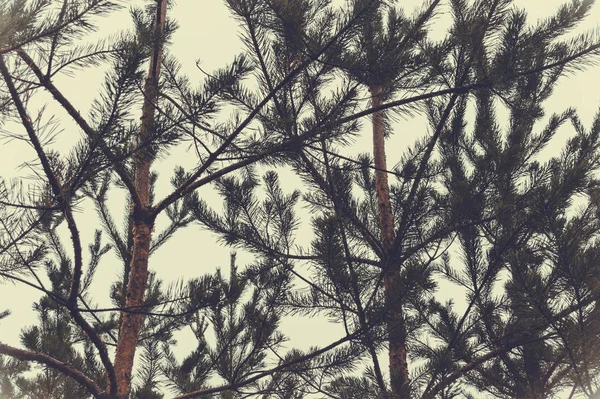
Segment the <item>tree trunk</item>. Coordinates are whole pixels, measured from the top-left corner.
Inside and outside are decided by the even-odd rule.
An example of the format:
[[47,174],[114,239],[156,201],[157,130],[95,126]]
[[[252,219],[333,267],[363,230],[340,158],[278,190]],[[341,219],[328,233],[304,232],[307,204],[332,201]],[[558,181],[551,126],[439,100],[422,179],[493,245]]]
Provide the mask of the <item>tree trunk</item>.
[[[138,142],[141,147],[135,155],[134,183],[136,192],[137,201],[132,205],[133,231],[133,245],[125,304],[126,308],[138,307],[144,304],[148,275],[148,261],[154,217],[150,202],[150,167],[154,156],[147,149],[146,143],[150,139],[155,119],[155,104],[158,98],[158,82],[162,57],[167,4],[167,0],[158,0],[154,27],[155,31],[155,42],[151,53],[149,71],[144,87],[144,100],[142,110],[142,121],[140,129]],[[143,320],[143,315],[138,313],[121,312],[119,334],[114,362],[117,381],[117,391],[119,398],[127,399],[131,390],[131,383],[135,353]]]
[[[389,352],[389,362],[390,380],[392,392],[391,398],[406,399],[410,398],[409,385],[409,377],[407,363],[406,336],[403,313],[399,298],[399,289],[398,285],[399,271],[395,267],[384,262],[385,267],[384,274],[384,283]],[[391,249],[395,238],[394,227],[394,221],[391,206],[388,180],[386,169],[385,141],[384,136],[384,118],[383,111],[379,111],[373,114],[373,141],[375,172],[376,193],[383,250],[383,257],[385,261]],[[371,86],[370,88],[372,107],[381,105],[382,86]]]
[[[122,312],[115,358],[115,371],[117,379],[117,390],[119,397],[127,398],[131,387],[131,378],[135,353],[142,321],[142,314]],[[143,221],[135,221],[133,229],[134,241],[133,254],[125,304],[126,308],[143,306],[148,274],[148,258],[151,235],[151,225]]]

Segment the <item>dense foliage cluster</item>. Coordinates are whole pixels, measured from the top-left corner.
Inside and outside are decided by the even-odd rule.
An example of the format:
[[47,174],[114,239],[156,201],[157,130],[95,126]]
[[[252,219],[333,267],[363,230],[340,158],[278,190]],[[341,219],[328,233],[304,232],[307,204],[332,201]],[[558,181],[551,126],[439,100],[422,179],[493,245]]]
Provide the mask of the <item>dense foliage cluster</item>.
[[[0,394],[1,398],[137,399],[232,398],[507,398],[600,397],[600,179],[600,114],[586,127],[572,108],[547,116],[543,108],[560,78],[598,59],[600,39],[590,33],[572,34],[594,4],[592,0],[573,0],[534,25],[511,0],[428,0],[412,14],[391,0],[227,0],[226,6],[239,23],[244,48],[224,68],[205,72],[199,84],[187,77],[169,47],[177,25],[170,0],[147,0],[131,8],[132,28],[97,44],[86,42],[85,35],[127,3],[116,0],[0,0],[0,111],[3,136],[26,142],[35,152],[36,160],[23,159],[36,178],[27,191],[20,180],[3,179],[0,191],[0,279],[42,294],[33,305],[39,322],[22,330],[20,348],[0,342]],[[197,225],[217,235],[224,246],[251,254],[254,261],[243,265],[232,251],[228,273],[204,263],[206,273],[169,285],[161,281],[162,268],[152,264],[152,255],[179,231],[188,231]],[[325,346],[300,350],[287,340],[282,321],[288,317],[327,317],[346,333]],[[80,110],[55,83],[58,76],[91,66],[104,67],[107,75],[98,93],[89,110]],[[116,254],[123,267],[109,290],[113,308],[101,308],[90,293],[108,253]],[[386,138],[403,133],[396,116],[425,115],[427,123],[419,139],[404,152],[386,146]],[[66,151],[53,146],[55,132],[62,124],[77,131],[78,137]],[[98,227],[90,243],[81,232],[82,208],[95,209]],[[190,328],[195,338],[184,357],[176,355],[175,333]],[[350,143],[372,130],[373,150],[352,157]],[[162,159],[194,155],[195,167],[163,170]],[[443,13],[452,23],[444,39],[431,39],[432,22]],[[185,254],[172,254],[202,263],[213,242],[200,242]],[[572,132],[559,154],[544,155],[560,128]],[[170,193],[161,198],[155,189],[160,175],[172,175]],[[10,300],[0,300],[2,330],[11,328]],[[304,183],[288,191],[280,171],[290,171]],[[113,214],[116,193],[125,194],[125,220]],[[56,117],[28,100],[44,92]],[[439,299],[440,287],[456,291],[456,302]],[[203,197],[206,186],[218,192],[220,203]],[[299,245],[299,232],[310,232],[310,245]]]

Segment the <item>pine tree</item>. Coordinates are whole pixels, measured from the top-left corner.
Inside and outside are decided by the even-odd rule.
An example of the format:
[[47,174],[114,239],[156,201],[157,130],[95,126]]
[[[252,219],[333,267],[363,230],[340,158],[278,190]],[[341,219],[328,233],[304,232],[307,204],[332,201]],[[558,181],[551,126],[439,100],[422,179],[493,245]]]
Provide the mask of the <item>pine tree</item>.
[[[600,117],[586,130],[572,109],[552,117],[542,133],[533,133],[557,79],[598,54],[599,42],[589,34],[563,39],[589,11],[592,1],[574,1],[560,9],[555,16],[532,27],[509,0],[449,2],[453,24],[446,39],[438,43],[428,38],[429,26],[443,2],[430,0],[411,18],[393,4],[378,0],[352,0],[341,10],[325,0],[226,0],[227,7],[239,22],[245,50],[227,66],[209,73],[195,89],[168,47],[176,28],[166,0],[147,1],[145,7],[131,9],[134,30],[100,44],[79,46],[76,41],[94,28],[95,18],[118,10],[120,1],[14,0],[0,4],[1,113],[6,120],[15,119],[25,133],[12,134],[30,144],[36,153],[34,190],[26,192],[16,183],[2,185],[2,233],[0,276],[43,293],[35,307],[40,323],[21,331],[22,350],[0,342],[0,392],[8,397],[161,398],[171,389],[178,399],[219,395],[224,398],[380,397],[384,398],[455,397],[465,388],[504,397],[530,398],[549,397],[565,387],[588,396],[599,394],[598,367],[596,232],[599,212],[597,180]],[[165,288],[149,257],[179,230],[197,224],[217,234],[225,245],[249,251],[256,259],[242,269],[232,254],[227,279],[215,264],[213,272]],[[285,350],[281,320],[289,314],[326,315],[344,327],[345,336],[321,348]],[[55,75],[89,65],[110,66],[99,95],[85,117],[57,86]],[[385,137],[394,133],[389,114],[394,110],[426,113],[432,132],[403,155],[385,150]],[[46,92],[82,135],[70,151],[52,150],[52,122],[28,100],[38,92]],[[97,268],[109,250],[118,255],[124,271],[110,289],[114,307],[100,310],[89,293]],[[197,167],[175,169],[170,194],[157,198],[158,162],[186,146],[195,150]],[[360,131],[359,118],[372,115],[374,153],[352,158],[339,153]],[[85,200],[94,206],[101,226],[90,245],[87,266],[77,213]],[[570,120],[576,133],[560,155],[543,164],[535,159],[560,127]],[[443,280],[464,287],[468,304],[462,315],[453,304],[436,301],[435,288]],[[302,202],[310,205],[314,241],[302,250],[294,243],[300,223],[295,207]],[[174,334],[188,325],[198,342],[181,361],[173,354]],[[107,200],[113,192],[125,192],[128,211],[124,221],[114,219]],[[275,168],[291,168],[306,184],[287,193]],[[223,197],[222,211],[202,197],[197,189],[210,185]],[[511,111],[505,135],[494,115],[500,101]],[[565,215],[576,195],[587,195],[588,204],[572,217]],[[470,104],[476,109],[472,132],[466,129]],[[364,90],[370,98],[370,108],[357,112]],[[401,162],[389,171],[385,154]],[[167,226],[156,226],[159,214],[168,217]],[[389,375],[381,365],[384,351],[389,362]],[[451,254],[454,247],[462,254],[458,264]],[[237,110],[232,117],[221,111],[227,106]],[[44,267],[50,287],[38,270]],[[295,289],[300,281],[308,290]]]

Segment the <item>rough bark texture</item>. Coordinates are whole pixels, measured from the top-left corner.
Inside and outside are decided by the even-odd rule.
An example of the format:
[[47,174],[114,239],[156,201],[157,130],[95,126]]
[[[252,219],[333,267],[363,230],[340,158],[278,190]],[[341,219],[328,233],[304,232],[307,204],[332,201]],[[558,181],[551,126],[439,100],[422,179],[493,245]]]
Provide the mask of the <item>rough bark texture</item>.
[[[133,364],[139,334],[142,321],[142,314],[130,313],[121,314],[121,321],[115,359],[115,369],[118,387],[117,391],[120,397],[126,398],[128,396],[130,389]],[[133,256],[125,306],[128,308],[143,305],[148,273],[148,258],[151,235],[151,228],[147,223],[135,221],[134,226],[134,239]]]
[[[390,380],[392,391],[391,397],[404,399],[410,397],[409,386],[409,377],[407,363],[406,334],[402,309],[399,304],[398,269],[388,266],[384,273],[384,285],[387,314],[387,322],[389,353],[389,362]],[[386,259],[391,249],[394,241],[394,221],[391,206],[388,180],[386,169],[385,141],[384,136],[384,119],[383,110],[373,114],[373,139],[375,171],[376,194],[379,214],[379,221],[384,255]],[[381,105],[381,97],[382,90],[381,86],[370,86],[372,107]]]
[[[133,245],[125,304],[127,308],[138,307],[144,304],[148,275],[148,261],[152,230],[154,218],[150,205],[150,168],[153,157],[145,145],[154,128],[155,112],[155,103],[157,99],[159,78],[163,47],[162,38],[164,34],[167,5],[167,0],[160,0],[157,4],[155,27],[155,41],[151,55],[149,71],[144,87],[145,95],[142,111],[142,121],[139,136],[139,143],[143,148],[135,154],[134,184],[139,202],[132,205],[133,230]],[[119,398],[127,398],[130,392],[134,359],[140,331],[143,320],[143,315],[129,312],[121,312],[119,335],[115,357],[115,369],[117,380],[117,391]]]

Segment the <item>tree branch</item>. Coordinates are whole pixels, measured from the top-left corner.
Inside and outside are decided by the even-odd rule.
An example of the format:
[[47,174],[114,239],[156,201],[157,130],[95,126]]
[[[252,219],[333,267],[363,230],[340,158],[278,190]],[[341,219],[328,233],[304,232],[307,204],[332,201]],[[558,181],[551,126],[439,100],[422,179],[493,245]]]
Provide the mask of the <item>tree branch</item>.
[[80,371],[73,367],[49,356],[38,352],[19,349],[0,343],[0,353],[17,359],[23,361],[30,361],[40,363],[60,372],[65,375],[72,378],[84,387],[97,399],[107,399],[108,397],[97,384]]
[[205,395],[213,394],[228,390],[235,390],[278,372],[283,371],[296,364],[304,362],[329,351],[342,344],[356,338],[361,334],[366,333],[366,331],[358,330],[324,347],[285,363],[279,365],[268,370],[257,372],[257,375],[251,377],[239,382],[192,392],[177,396],[171,399],[190,399]]
[[188,189],[195,184],[194,183],[210,166],[219,156],[235,139],[249,124],[260,111],[279,91],[285,87],[302,71],[315,60],[316,60],[335,44],[335,42],[347,32],[352,26],[356,19],[360,17],[371,5],[372,1],[352,19],[317,52],[294,68],[281,82],[276,85],[250,113],[246,118],[227,138],[217,150],[213,152],[202,166],[197,170],[179,187],[175,191],[159,202],[155,209],[155,213],[157,214],[186,193],[192,190]]
[[137,194],[133,181],[124,167],[108,147],[101,136],[92,128],[71,103],[58,89],[52,82],[50,78],[44,75],[40,69],[30,56],[22,49],[17,48],[17,53],[30,68],[39,80],[40,85],[44,87],[63,108],[84,132],[89,137],[97,141],[100,145],[102,150],[114,167],[122,182],[126,186],[132,197],[132,201],[137,204],[140,202],[139,196]]
[[5,81],[11,96],[24,126],[39,158],[56,200],[59,204],[67,223],[68,228],[71,234],[71,240],[73,245],[74,255],[74,262],[73,273],[66,305],[75,321],[89,337],[99,351],[100,357],[112,383],[116,381],[113,367],[108,356],[106,346],[93,328],[81,315],[76,309],[82,273],[82,247],[79,233],[68,198],[64,195],[62,187],[59,180],[52,169],[48,158],[43,149],[34,129],[30,118],[16,90],[9,72],[4,61],[4,57],[0,53],[0,71]]

